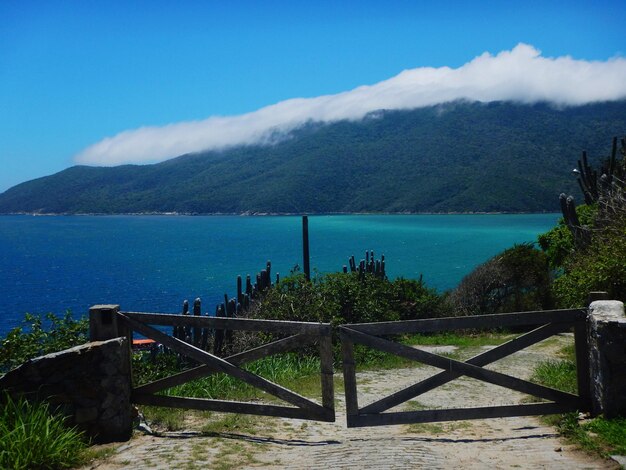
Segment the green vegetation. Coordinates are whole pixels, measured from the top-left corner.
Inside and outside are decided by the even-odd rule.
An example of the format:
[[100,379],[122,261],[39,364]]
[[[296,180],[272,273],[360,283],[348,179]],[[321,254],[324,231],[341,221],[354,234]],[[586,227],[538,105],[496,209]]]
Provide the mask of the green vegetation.
[[308,283],[303,275],[296,275],[283,279],[275,288],[268,290],[262,299],[254,305],[251,316],[258,318],[266,318],[282,320],[327,322],[336,325],[347,323],[390,321],[443,316],[444,312],[440,297],[434,289],[428,288],[422,280],[409,280],[401,278],[394,280],[381,279],[369,273],[360,278],[358,273],[332,273],[314,277]]
[[505,250],[476,268],[461,280],[460,284],[452,290],[447,299],[454,311],[462,315],[488,314],[518,311],[528,311],[546,309],[552,307],[552,300],[550,292],[550,275],[547,256],[531,244],[521,244]]
[[[612,161],[594,173],[585,161],[581,185],[587,204],[567,213],[555,228],[539,237],[539,250],[531,244],[515,245],[482,264],[462,280],[457,288],[443,295],[427,287],[422,280],[382,279],[370,274],[340,273],[317,275],[309,282],[300,273],[289,276],[255,300],[247,314],[254,318],[325,322],[333,324],[406,320],[458,315],[470,315],[564,307],[584,306],[589,291],[604,290],[614,299],[626,300],[626,144],[622,142],[619,158],[614,145]],[[71,465],[82,451],[80,435],[63,426],[63,420],[50,415],[46,406],[8,400],[3,405],[0,433],[19,437],[0,443],[0,459],[12,459],[10,465],[0,460],[0,465],[21,468],[36,466],[33,455],[40,451],[66,459],[54,464],[55,468]],[[81,344],[87,340],[87,319],[73,320],[69,312],[63,317],[26,315],[24,326],[13,329],[0,344],[0,374],[35,356]],[[246,369],[307,396],[320,397],[319,364],[313,345],[297,353],[280,354],[245,365]],[[586,449],[603,455],[626,452],[626,419],[596,419],[580,422],[575,414],[558,417],[555,423],[561,431]],[[265,394],[225,374],[214,374],[165,391],[171,395],[238,400],[273,400]],[[421,120],[423,115],[412,113],[387,113],[383,119],[302,129],[300,135],[314,135],[322,147],[333,141],[332,134],[340,128],[353,138],[363,136],[362,149],[368,149],[375,143],[364,138],[377,126],[387,127],[392,121],[411,136],[404,119]],[[195,365],[171,353],[158,354],[155,359],[148,352],[133,356],[134,379],[138,385],[149,382]],[[407,335],[397,339],[406,345],[453,345],[469,347],[500,343],[508,338],[505,332],[480,333],[466,332],[430,335]],[[564,357],[541,364],[535,371],[534,380],[571,393],[576,390],[576,371],[572,348],[563,352]],[[356,345],[355,356],[360,369],[403,367],[414,364],[398,357]],[[283,203],[288,200],[296,211],[315,200],[323,210],[328,210],[324,197],[308,200],[306,191],[297,191],[305,199],[299,200],[265,192],[256,194],[254,200],[267,210],[290,211]],[[175,173],[178,164],[192,175],[204,174],[191,168],[191,164],[224,163],[222,154],[189,156],[160,165]],[[265,334],[253,335],[236,332],[227,352],[231,354],[277,338]],[[147,408],[148,415],[167,429],[180,427],[186,413],[182,411]],[[336,192],[344,209],[369,210],[371,201],[354,188]],[[270,155],[283,157],[284,146],[292,152],[307,139],[292,139],[275,147],[247,150],[267,164]],[[228,417],[214,421],[204,429],[207,433],[250,426],[248,421]],[[139,205],[130,210],[114,198],[105,199],[98,192],[96,200],[111,202],[111,206],[98,208],[97,212],[140,211]],[[125,179],[124,204],[133,204],[134,186],[142,181],[138,174]],[[392,210],[421,210],[424,197],[413,207],[384,195]],[[49,433],[34,423],[44,422],[44,429],[62,433],[48,449],[37,440]],[[468,113],[477,112],[475,105],[456,105],[442,114]],[[427,207],[456,207],[451,202],[459,195],[449,188],[447,200]],[[467,181],[462,198],[465,210],[472,205]],[[394,186],[386,184],[385,169],[375,168],[383,189]],[[244,193],[233,212],[251,208]],[[124,171],[141,172],[136,167],[101,170],[114,172],[117,179]],[[520,119],[529,109],[544,114],[552,112],[539,106],[526,108],[516,116]],[[192,211],[205,211],[208,199],[201,199]],[[178,207],[154,206],[147,210],[188,210]],[[0,211],[4,201],[18,193],[10,191],[0,196]],[[300,170],[291,162],[285,161],[291,176]],[[510,110],[510,105],[489,105],[485,109],[495,113],[499,106]],[[142,201],[151,201],[150,188],[146,185]],[[100,169],[78,169],[66,172],[88,172],[96,175]],[[355,196],[358,203],[341,199],[346,193]],[[548,161],[543,169],[547,181],[551,181]],[[399,182],[394,189],[401,199],[405,197]],[[340,361],[338,342],[335,342],[335,360]],[[496,190],[494,197],[501,203],[507,203]],[[435,434],[444,430],[438,425],[429,429]],[[366,186],[374,200],[381,195],[371,192],[372,185]],[[69,211],[95,211],[82,206]],[[99,185],[99,191],[119,191]],[[244,161],[243,150],[234,151]],[[363,161],[372,163],[366,151]],[[611,170],[609,177],[604,176],[607,165]],[[622,109],[625,103],[611,105]],[[161,167],[155,164],[147,173]],[[172,198],[175,205],[182,199]],[[209,181],[205,173],[203,185]]]
[[0,464],[0,468],[7,469],[56,469],[73,467],[82,461],[86,445],[81,433],[65,425],[62,417],[54,415],[46,404],[40,403],[32,404],[24,400],[15,401],[5,394],[0,401]]
[[[288,353],[268,357],[245,365],[244,369],[270,380],[296,390],[301,393],[320,393],[319,384],[316,389],[305,390],[310,384],[304,379],[319,372],[319,359],[313,356]],[[226,374],[218,373],[166,390],[168,395],[172,395],[205,398],[215,398],[237,400],[248,400],[254,398],[260,398],[266,396],[263,392]],[[151,376],[147,380],[144,364],[152,361],[146,360],[139,362],[135,361],[133,369],[137,383],[142,384],[159,377]],[[175,354],[164,354],[159,356],[155,362],[172,361],[171,367],[162,366],[160,376],[166,376],[180,371],[180,366],[175,365],[171,358],[176,358]]]
[[476,268],[461,281],[447,296],[448,310],[464,315],[469,315],[555,308],[573,308],[585,306],[591,291],[606,291],[612,299],[626,301],[626,141],[622,140],[621,149],[615,140],[610,157],[600,162],[600,168],[594,170],[585,158],[578,164],[583,170],[580,177],[580,187],[585,190],[584,198],[587,203],[574,208],[572,198],[561,197],[567,217],[560,220],[556,227],[538,237],[539,250],[528,244],[517,245],[500,253]]
[[611,156],[601,163],[601,168],[594,170],[586,164],[585,158],[578,164],[582,171],[580,178],[580,185],[585,191],[584,198],[587,204],[575,207],[575,213],[566,219],[562,219],[557,227],[539,237],[539,244],[546,254],[556,277],[551,287],[558,307],[577,307],[585,305],[589,291],[606,291],[612,299],[626,301],[626,141],[622,140],[619,152],[616,139],[614,140]]
[[[626,455],[626,418],[606,419],[602,416],[592,419],[580,420],[577,412],[561,415],[551,416],[546,418],[550,423],[556,426],[559,431],[586,451],[606,457],[613,454]],[[537,367],[531,380],[548,386],[566,391],[573,392],[577,391],[577,383],[574,347],[568,347],[561,351],[562,359],[544,362]]]
[[25,314],[24,325],[13,329],[0,342],[0,374],[4,373],[29,359],[42,355],[63,350],[87,342],[88,334],[88,322],[86,318],[76,320],[72,318],[71,312],[67,311],[64,316],[60,317],[50,313],[43,317],[39,315]]
[[606,139],[626,128],[626,100],[557,109],[547,104],[523,105],[508,103],[454,103],[406,111],[383,111],[357,122],[343,121],[328,125],[311,124],[291,133],[288,138],[272,145],[239,147],[226,150],[187,155],[154,165],[127,165],[109,168],[75,166],[54,175],[23,183],[0,194],[0,213],[30,212],[59,213],[135,213],[158,212],[205,213],[255,213],[411,212],[492,211],[520,212],[558,210],[557,190],[574,192],[575,184],[570,175],[570,156],[584,147],[595,153],[602,149]]

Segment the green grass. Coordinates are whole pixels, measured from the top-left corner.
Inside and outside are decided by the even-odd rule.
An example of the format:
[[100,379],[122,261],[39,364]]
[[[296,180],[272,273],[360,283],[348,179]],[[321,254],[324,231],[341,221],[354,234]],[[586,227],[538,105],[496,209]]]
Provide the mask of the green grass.
[[[300,355],[293,353],[287,353],[264,358],[260,360],[247,364],[243,368],[253,373],[289,388],[299,389],[299,393],[319,393],[320,386],[314,387],[314,382],[307,380],[315,375],[319,383],[320,362],[318,358],[311,356]],[[246,383],[227,374],[218,373],[168,389],[167,394],[182,396],[201,398],[240,400],[258,399],[267,396],[264,392]]]
[[420,345],[433,346],[449,345],[464,348],[488,346],[493,345],[493,346],[501,344],[517,336],[507,332],[461,332],[446,332],[434,334],[418,334],[406,336],[402,341],[405,344],[416,346]]
[[[561,433],[585,451],[605,457],[615,454],[626,455],[626,418],[606,419],[602,416],[587,420],[579,420],[577,412],[561,415],[551,416],[546,418],[550,423],[556,426]],[[547,386],[574,393],[577,389],[577,382],[574,346],[569,346],[560,351],[561,360],[550,360],[539,365],[535,370],[532,380]]]
[[[294,353],[287,353],[267,357],[247,364],[242,368],[308,397],[321,398],[320,367],[319,358],[313,356],[301,355]],[[163,392],[165,395],[213,399],[242,401],[259,400],[275,403],[278,399],[229,375],[221,373],[217,373],[169,389]],[[182,429],[184,423],[185,411],[161,407],[145,407],[143,411],[148,420],[159,427],[171,431]],[[162,376],[176,371],[164,370]]]
[[169,431],[177,431],[183,429],[185,417],[187,412],[187,410],[173,408],[149,406],[146,406],[142,408],[143,415],[147,417],[150,422],[151,426],[162,431],[162,430]]
[[235,414],[220,414],[220,417],[216,419],[211,419],[201,428],[202,434],[213,435],[226,432],[235,433],[253,433],[257,427],[259,417],[247,415]]
[[76,430],[65,425],[64,418],[55,415],[50,412],[48,405],[39,403],[32,404],[22,399],[15,401],[6,394],[0,407],[0,468],[13,469],[50,469],[69,468],[82,462],[84,451],[86,447],[82,434]]
[[533,376],[533,381],[564,391],[577,394],[576,367],[575,362],[568,360],[550,360],[540,364],[535,368]]
[[577,413],[567,413],[567,414],[554,417],[549,417],[548,421],[555,425],[561,434],[565,436],[581,448],[589,453],[595,454],[604,457],[611,455],[626,455],[626,418],[622,418],[606,419],[602,416],[589,420],[579,421]]

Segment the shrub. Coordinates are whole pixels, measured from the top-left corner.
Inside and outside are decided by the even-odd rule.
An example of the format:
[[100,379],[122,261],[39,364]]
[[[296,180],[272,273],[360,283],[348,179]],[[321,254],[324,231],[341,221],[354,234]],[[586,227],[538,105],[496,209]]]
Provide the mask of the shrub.
[[[562,217],[558,222],[556,226],[547,232],[538,236],[538,242],[539,246],[546,254],[550,267],[560,272],[565,262],[575,251],[575,247],[574,238],[571,231],[567,226],[564,219]],[[576,207],[577,216],[581,224],[585,227],[591,227],[593,223],[595,212],[595,207],[583,205]]]
[[283,279],[275,288],[269,290],[263,298],[255,304],[251,315],[258,318],[300,321],[311,321],[328,322],[336,325],[344,323],[389,321],[442,316],[441,298],[434,289],[427,288],[422,281],[407,280],[401,278],[391,281],[367,274],[361,277],[358,273],[333,273],[315,277],[308,283],[302,274]]
[[626,301],[626,223],[622,222],[619,230],[616,223],[611,232],[599,233],[594,234],[590,246],[568,259],[564,266],[564,273],[554,281],[553,291],[559,306],[564,308],[585,306],[590,291],[607,291],[611,299]]
[[541,251],[534,248],[532,244],[520,244],[512,247],[495,256],[475,269],[461,280],[460,284],[450,292],[447,301],[454,310],[463,315],[489,314],[514,311],[533,310],[551,307],[551,297],[549,287],[549,273],[547,256]]
[[88,320],[84,317],[78,320],[73,319],[70,311],[67,311],[63,317],[58,317],[50,312],[43,318],[39,315],[26,314],[23,322],[26,326],[13,328],[0,343],[0,373],[5,372],[32,358],[42,355],[63,350],[84,343],[88,341]]

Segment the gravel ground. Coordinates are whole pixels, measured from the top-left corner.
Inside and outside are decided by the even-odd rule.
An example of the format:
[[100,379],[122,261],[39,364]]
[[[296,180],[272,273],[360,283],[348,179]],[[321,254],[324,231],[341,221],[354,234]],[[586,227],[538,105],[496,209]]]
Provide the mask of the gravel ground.
[[[112,456],[83,468],[100,470],[154,468],[159,469],[182,468],[299,468],[303,469],[354,468],[414,468],[447,469],[452,467],[474,469],[522,468],[527,469],[587,469],[620,468],[616,463],[587,456],[562,441],[553,428],[534,417],[521,417],[425,424],[348,429],[345,424],[342,390],[337,390],[337,423],[323,423],[286,419],[252,418],[253,427],[208,436],[198,432],[203,423],[191,412],[184,423],[189,430],[163,433],[159,436],[137,432],[132,440],[116,448]],[[419,397],[419,403],[408,403],[402,407],[454,407],[518,403],[526,397],[516,392],[467,378],[461,378]],[[433,374],[435,369],[423,366],[392,370],[364,372],[357,375],[360,406]],[[553,356],[571,337],[563,334],[496,362],[491,369],[527,379],[534,364]],[[475,349],[459,352],[464,358],[479,352]],[[435,347],[435,352],[452,352],[450,348],[437,351]]]

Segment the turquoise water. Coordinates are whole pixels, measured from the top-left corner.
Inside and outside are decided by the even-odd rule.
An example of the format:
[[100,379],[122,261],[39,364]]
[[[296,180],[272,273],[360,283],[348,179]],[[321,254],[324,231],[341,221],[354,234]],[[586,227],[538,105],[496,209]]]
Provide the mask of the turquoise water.
[[[60,216],[54,217],[0,216],[0,335],[20,323],[24,313],[64,312],[68,308],[76,315],[85,314],[90,305],[101,303],[120,304],[123,310],[178,312],[184,299],[203,298],[203,310],[212,312],[225,293],[234,295],[237,275],[255,274],[271,259],[274,273],[285,275],[297,264],[302,266],[301,217],[288,216],[239,217],[235,216]],[[384,252],[389,277],[417,278],[422,273],[427,284],[440,290],[450,289],[474,267],[500,251],[517,243],[535,240],[538,234],[552,228],[558,219],[558,214],[522,214],[518,215],[416,215],[309,216],[311,268],[322,272],[339,271],[351,255],[363,259],[365,250],[374,250],[377,258]]]

